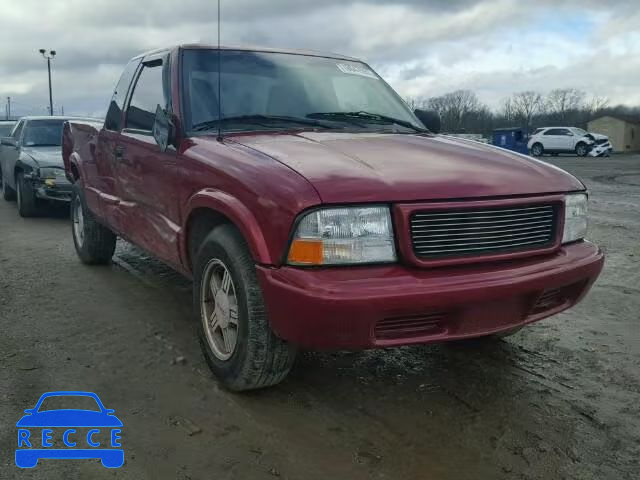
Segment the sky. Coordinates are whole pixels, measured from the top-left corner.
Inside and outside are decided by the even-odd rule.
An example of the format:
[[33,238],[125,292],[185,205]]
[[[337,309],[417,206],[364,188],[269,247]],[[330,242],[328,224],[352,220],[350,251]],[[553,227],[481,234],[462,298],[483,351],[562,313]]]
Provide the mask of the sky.
[[[591,95],[608,97],[611,104],[640,105],[640,8],[637,0],[534,0],[438,1],[420,0],[222,0],[222,43],[226,45],[253,45],[314,50],[349,55],[365,60],[404,97],[424,98],[459,89],[471,89],[492,108],[498,108],[502,99],[514,92],[532,89],[545,93],[554,88],[579,88]],[[11,96],[13,114],[47,114],[48,103],[47,64],[38,51],[42,48],[57,50],[52,65],[54,110],[57,114],[63,106],[66,114],[102,116],[123,66],[132,57],[144,51],[179,43],[215,43],[217,36],[217,10],[215,0],[19,0],[0,0],[0,106]]]

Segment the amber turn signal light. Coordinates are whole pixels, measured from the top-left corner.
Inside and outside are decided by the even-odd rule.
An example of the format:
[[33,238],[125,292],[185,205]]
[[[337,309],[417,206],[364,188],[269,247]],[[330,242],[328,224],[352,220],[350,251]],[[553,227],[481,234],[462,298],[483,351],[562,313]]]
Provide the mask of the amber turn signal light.
[[294,239],[289,250],[288,262],[292,264],[307,265],[321,265],[323,258],[323,243],[321,240],[311,239]]

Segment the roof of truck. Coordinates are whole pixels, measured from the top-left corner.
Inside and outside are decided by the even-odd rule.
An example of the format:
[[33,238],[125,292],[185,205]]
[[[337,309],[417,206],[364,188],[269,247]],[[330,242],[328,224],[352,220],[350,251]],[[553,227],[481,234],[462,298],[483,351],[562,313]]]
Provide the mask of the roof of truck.
[[[219,48],[222,50],[249,51],[259,52],[276,53],[290,54],[321,57],[331,58],[350,61],[360,61],[359,59],[338,54],[298,49],[282,49],[259,46],[239,46],[221,45]],[[181,44],[168,47],[151,50],[136,56],[135,58],[140,58],[149,55],[168,51],[174,48],[187,49],[202,49],[217,50],[218,46],[209,44]]]

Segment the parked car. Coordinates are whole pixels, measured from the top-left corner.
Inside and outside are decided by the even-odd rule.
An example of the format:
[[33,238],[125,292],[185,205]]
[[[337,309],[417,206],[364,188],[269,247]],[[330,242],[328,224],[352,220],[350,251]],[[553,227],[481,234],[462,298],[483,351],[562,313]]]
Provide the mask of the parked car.
[[533,156],[541,156],[545,154],[574,153],[579,156],[587,156],[596,146],[598,150],[598,155],[610,154],[613,148],[607,136],[595,133],[590,133],[582,129],[575,127],[546,127],[536,129],[532,134],[529,139],[527,147]]
[[[46,116],[41,117],[31,116],[20,118],[10,134],[1,138],[0,167],[2,174],[2,184],[3,198],[8,201],[17,199],[19,215],[29,217],[38,213],[38,201],[70,202],[71,184],[65,177],[61,151],[62,124],[71,117]],[[102,124],[94,119],[75,118],[75,122],[90,122],[97,126]]]
[[[420,111],[411,112],[401,99],[366,63],[343,56],[292,51],[187,45],[145,54],[131,60],[118,82],[102,130],[68,121],[63,131],[63,157],[67,174],[73,182],[72,235],[79,258],[88,265],[110,262],[118,235],[137,245],[193,279],[193,299],[204,355],[214,373],[229,390],[244,390],[278,384],[290,370],[297,349],[363,349],[503,335],[574,305],[585,295],[601,271],[604,259],[601,250],[586,239],[587,195],[584,185],[570,174],[532,158],[492,146],[430,133],[419,120],[431,118]],[[219,77],[222,102],[217,97]]]

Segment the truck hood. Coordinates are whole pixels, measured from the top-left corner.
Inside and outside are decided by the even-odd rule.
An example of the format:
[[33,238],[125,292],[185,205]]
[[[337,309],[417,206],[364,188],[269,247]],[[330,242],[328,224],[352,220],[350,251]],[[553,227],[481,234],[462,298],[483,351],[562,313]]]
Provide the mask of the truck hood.
[[324,203],[358,202],[392,202],[544,194],[581,190],[585,187],[574,177],[560,169],[532,158],[476,142],[435,135],[303,132],[294,134],[239,135],[232,137],[234,141],[265,154],[290,167],[308,180],[315,187]]
[[62,156],[61,147],[23,147],[22,152],[23,153],[29,156],[36,162],[38,167],[58,167],[63,168],[64,166]]

